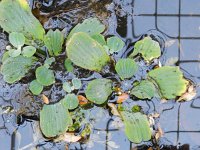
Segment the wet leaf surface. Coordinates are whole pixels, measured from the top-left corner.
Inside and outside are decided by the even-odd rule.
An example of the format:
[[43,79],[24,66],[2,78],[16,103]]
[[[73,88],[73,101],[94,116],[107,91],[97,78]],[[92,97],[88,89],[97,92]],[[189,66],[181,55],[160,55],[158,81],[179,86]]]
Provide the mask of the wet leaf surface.
[[161,53],[161,49],[160,48],[159,43],[151,39],[151,37],[145,37],[145,38],[141,40],[136,42],[134,46],[134,50],[132,54],[131,53],[130,57],[134,57],[139,54],[141,54],[144,59],[144,60],[149,61],[153,60],[152,59],[160,57]]
[[135,61],[129,58],[125,58],[127,59],[120,59],[116,64],[115,69],[118,74],[123,81],[124,79],[133,77],[133,75],[137,72],[138,68],[138,67]]
[[74,34],[71,39],[67,42],[66,49],[67,55],[70,60],[76,65],[83,68],[96,71],[101,71],[102,67],[106,65],[110,58],[109,57],[106,53],[103,47],[97,42],[93,39],[87,34],[82,32],[80,32],[75,34]]
[[178,97],[176,96],[181,96],[185,91],[186,93],[188,82],[185,78],[184,80],[183,74],[180,70],[179,67],[165,66],[164,67],[158,68],[149,72],[148,75],[151,80],[153,80],[158,88],[162,98],[171,99]]
[[85,92],[87,99],[96,104],[102,104],[107,101],[108,97],[112,92],[111,85],[112,87],[112,81],[108,79],[96,79],[88,83],[88,85],[85,91]]
[[67,131],[68,127],[72,124],[72,120],[67,109],[63,106],[61,102],[58,103],[50,105],[44,105],[40,113],[40,126],[43,133],[46,137],[54,137],[58,135],[62,134]]
[[4,61],[2,66],[1,67],[1,72],[5,81],[9,83],[13,83],[20,80],[20,79],[24,77],[34,63],[35,63],[36,59],[36,58],[33,57],[31,58],[24,57],[20,55],[21,56],[15,57],[10,57],[8,58]]

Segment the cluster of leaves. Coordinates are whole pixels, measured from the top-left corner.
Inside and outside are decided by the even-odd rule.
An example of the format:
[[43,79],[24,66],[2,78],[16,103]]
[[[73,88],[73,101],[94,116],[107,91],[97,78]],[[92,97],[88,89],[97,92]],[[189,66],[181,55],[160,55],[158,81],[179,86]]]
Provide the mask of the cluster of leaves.
[[[46,35],[42,26],[32,14],[30,8],[25,0],[2,0],[0,3],[0,25],[5,31],[9,33],[9,40],[12,45],[4,55],[2,61],[1,72],[6,82],[11,83],[18,81],[26,75],[31,67],[36,63],[37,59],[34,55],[44,44],[50,56],[58,56],[62,51],[62,47],[65,39],[63,34],[58,30],[49,30]],[[68,72],[73,72],[73,68],[72,64],[85,69],[101,73],[102,69],[112,60],[112,55],[120,51],[125,47],[125,43],[117,36],[111,36],[107,38],[102,34],[106,27],[96,18],[89,18],[80,23],[73,28],[67,37],[66,50],[67,58],[64,65]],[[188,82],[183,76],[183,74],[178,67],[166,66],[149,71],[145,79],[135,83],[129,90],[131,95],[141,99],[151,99],[157,95],[161,98],[169,99],[173,99],[183,94],[187,90]],[[79,105],[79,97],[72,92],[81,88],[82,84],[80,79],[75,78],[70,82],[63,82],[63,88],[67,93],[65,97],[57,103],[53,104],[44,104],[43,108],[40,113],[40,124],[43,134],[47,137],[54,137],[65,133],[73,125],[73,121],[69,111],[76,109]],[[161,56],[161,51],[159,43],[148,36],[135,43],[133,53],[127,58],[119,59],[115,64],[115,70],[122,82],[130,78],[134,79],[139,67],[134,57],[141,56],[145,61],[149,62]],[[136,143],[143,141],[147,141],[151,139],[151,135],[150,126],[146,115],[139,112],[123,109],[119,109],[119,115],[125,123],[125,132],[129,140]],[[109,97],[114,91],[113,82],[109,79],[102,78],[100,79],[95,79],[89,82],[85,90],[86,99],[97,105],[106,104]],[[56,60],[52,57],[46,59],[43,65],[36,68],[35,75],[36,79],[30,83],[30,90],[35,95],[39,95],[42,91],[44,86],[49,86],[55,83],[54,71],[50,69],[50,65]]]

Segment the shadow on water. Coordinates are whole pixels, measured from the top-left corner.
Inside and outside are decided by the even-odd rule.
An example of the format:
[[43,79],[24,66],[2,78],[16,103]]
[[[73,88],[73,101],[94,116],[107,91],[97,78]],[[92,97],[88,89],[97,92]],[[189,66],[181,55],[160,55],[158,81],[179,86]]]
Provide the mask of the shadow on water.
[[[150,101],[132,101],[129,103],[141,105],[144,112],[148,114],[155,113],[160,113],[160,117],[156,121],[165,133],[158,143],[153,141],[145,142],[138,145],[129,142],[122,131],[113,127],[112,124],[115,119],[112,115],[109,115],[108,109],[100,108],[95,106],[90,110],[90,114],[98,114],[98,117],[94,115],[89,117],[90,120],[95,120],[90,140],[87,144],[81,142],[69,145],[69,150],[104,150],[110,150],[109,141],[114,141],[117,145],[115,148],[126,150],[151,150],[155,149],[170,150],[190,150],[188,149],[196,150],[200,149],[200,100],[200,92],[199,88],[200,78],[200,19],[200,12],[199,10],[200,2],[194,0],[190,1],[184,0],[165,1],[159,0],[62,0],[30,0],[29,2],[34,14],[44,26],[46,30],[58,28],[64,31],[66,35],[76,24],[89,17],[96,16],[108,27],[104,35],[119,35],[126,43],[126,48],[120,53],[114,56],[115,60],[127,56],[131,51],[133,47],[133,43],[145,36],[149,35],[160,43],[163,55],[160,59],[162,65],[178,65],[184,72],[185,76],[196,84],[197,88],[197,95],[192,101],[181,103],[171,101],[162,104],[157,98]],[[45,149],[53,149],[51,150],[65,149],[65,143],[61,142],[55,143],[43,138],[39,129],[38,118],[38,113],[42,106],[41,97],[34,97],[29,93],[27,84],[20,82],[13,85],[6,84],[0,75],[0,104],[1,108],[0,113],[0,149],[5,150],[10,149],[14,150]],[[82,78],[83,84],[85,84],[92,79],[102,77],[97,73],[93,73],[76,67],[75,74],[63,72],[63,62],[65,58],[64,52],[58,59],[55,72],[58,83],[50,88],[45,89],[44,94],[48,96],[52,103],[61,99],[65,94],[61,86],[62,81],[70,80],[75,76]],[[0,57],[7,44],[7,36],[2,32],[0,35]],[[140,68],[140,72],[138,78],[145,75],[145,72],[150,68]],[[110,73],[102,75],[106,77],[110,75],[114,81],[118,80],[116,76]],[[158,64],[158,59],[149,66],[151,68]]]

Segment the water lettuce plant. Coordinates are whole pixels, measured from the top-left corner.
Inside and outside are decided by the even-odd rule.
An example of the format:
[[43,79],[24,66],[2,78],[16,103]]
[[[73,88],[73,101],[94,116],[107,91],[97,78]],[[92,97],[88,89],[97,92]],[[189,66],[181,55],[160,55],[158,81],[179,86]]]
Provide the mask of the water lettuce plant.
[[[29,88],[33,95],[40,95],[45,86],[51,87],[54,84],[60,85],[65,94],[57,103],[44,104],[40,114],[40,128],[45,137],[51,138],[66,134],[67,131],[74,132],[80,128],[80,120],[77,125],[77,116],[71,115],[76,112],[80,113],[80,109],[84,109],[81,100],[85,100],[85,105],[90,104],[99,106],[111,106],[111,103],[107,103],[111,97],[121,97],[120,104],[112,103],[112,109],[115,109],[116,114],[121,118],[125,126],[125,133],[129,140],[135,143],[150,140],[152,135],[147,115],[139,107],[131,106],[129,110],[123,109],[123,102],[130,97],[134,100],[135,97],[140,100],[151,99],[158,95],[162,99],[174,99],[184,94],[188,88],[189,81],[185,79],[179,67],[167,66],[160,67],[156,69],[152,69],[147,73],[145,77],[135,78],[137,72],[139,67],[138,61],[150,62],[155,59],[159,59],[161,55],[161,49],[159,43],[149,36],[143,38],[135,43],[131,55],[126,58],[115,59],[113,56],[127,47],[121,38],[113,35],[107,35],[103,33],[106,28],[97,18],[89,18],[78,24],[72,29],[67,37],[66,44],[64,44],[65,38],[61,31],[57,30],[49,30],[45,36],[45,31],[40,23],[32,14],[27,2],[24,0],[2,0],[0,3],[0,25],[5,31],[9,33],[9,37],[10,45],[2,58],[1,73],[5,81],[10,84],[21,80],[28,73],[31,68],[35,71],[35,79],[29,83]],[[70,71],[74,78],[61,81],[56,79],[52,65],[58,63],[54,57],[59,56],[62,52],[66,52],[66,57],[63,65],[69,74]],[[98,78],[94,75],[86,84],[84,80],[77,78],[74,72],[81,68],[99,75]],[[90,131],[89,127],[82,131],[81,135],[87,135],[86,131]],[[48,52],[42,51],[43,46],[47,48]],[[137,58],[136,56],[143,58],[142,60]],[[65,45],[65,51],[62,50]],[[50,55],[43,55],[47,53]],[[37,65],[34,64],[39,61]],[[125,98],[122,97],[124,93]]]

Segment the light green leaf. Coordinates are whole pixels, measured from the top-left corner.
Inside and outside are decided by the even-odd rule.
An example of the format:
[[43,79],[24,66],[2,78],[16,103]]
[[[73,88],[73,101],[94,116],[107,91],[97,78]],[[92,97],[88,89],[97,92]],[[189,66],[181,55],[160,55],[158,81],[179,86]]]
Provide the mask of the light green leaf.
[[110,59],[109,57],[102,46],[88,35],[85,33],[81,32],[79,33],[75,33],[70,39],[67,44],[66,49],[68,58],[76,65],[83,68],[94,71],[101,71],[102,67],[106,65],[106,64]]
[[72,36],[74,34],[80,32],[84,32],[90,35],[91,36],[102,33],[105,29],[105,25],[104,25],[96,18],[90,18],[86,19],[82,22],[84,23],[80,23],[75,26],[71,31],[67,38],[69,40]]
[[74,89],[80,89],[82,85],[81,80],[77,78],[72,79],[72,82]]
[[25,43],[25,38],[23,34],[21,33],[15,32],[11,32],[9,35],[9,40],[12,45],[17,48],[22,47]]
[[9,56],[12,57],[16,57],[20,55],[21,53],[21,49],[12,49],[8,51]]
[[76,108],[77,106],[78,108],[79,102],[77,96],[74,94],[69,94],[65,96],[61,101],[61,102],[67,109],[72,110]]
[[125,43],[118,37],[114,36],[107,39],[107,46],[109,47],[110,51],[111,54],[115,52],[119,52],[125,45]]
[[134,46],[134,50],[132,54],[131,53],[130,57],[133,57],[139,54],[141,54],[144,59],[144,60],[148,61],[152,61],[150,60],[160,57],[161,53],[161,51],[159,43],[151,39],[151,37],[145,37],[145,38],[141,40],[136,42]]
[[36,81],[38,80],[34,80],[30,83],[29,87],[30,91],[35,95],[39,95],[42,91],[43,90],[43,86],[41,84]]
[[9,33],[14,32],[18,32],[23,34],[26,38],[30,40],[34,39],[43,40],[43,37],[45,32],[42,25],[40,23],[32,14],[31,9],[28,4],[26,0],[2,0],[0,3],[0,25],[3,29],[4,30]]
[[64,82],[63,84],[63,88],[66,92],[70,93],[72,91],[71,84],[68,82]]
[[3,62],[8,58],[10,57],[9,52],[10,51],[7,51],[3,54],[1,62],[2,61]]
[[31,57],[35,54],[36,50],[36,48],[32,46],[28,46],[24,47],[22,51],[22,55],[26,57]]
[[42,131],[42,132],[45,136],[46,137],[54,137],[62,134],[66,132],[68,128],[68,127],[72,125],[72,119],[67,109],[63,106],[61,102],[56,103],[51,105],[44,105],[40,113],[40,127]]
[[131,94],[139,98],[140,99],[150,99],[155,96],[156,91],[155,87],[153,83],[147,80],[144,80],[142,81],[131,90]]
[[53,57],[49,57],[51,58],[47,58],[44,63],[44,64],[48,69],[52,63],[55,62],[55,58]]
[[107,44],[106,43],[104,36],[101,34],[97,34],[90,36],[100,44],[103,46]]
[[48,51],[51,56],[55,56],[53,55],[57,56],[61,53],[62,49],[62,46],[64,42],[64,36],[62,32],[57,29],[55,31],[51,30],[50,29],[46,35],[45,36],[44,41],[46,48],[47,46]]
[[182,94],[186,92],[187,88],[188,82],[185,78],[184,80],[183,74],[180,70],[179,67],[168,66],[164,66],[153,70],[148,73],[148,78],[158,87],[162,98],[171,99],[178,97],[176,96],[181,96]]
[[98,104],[102,104],[107,101],[108,97],[112,92],[112,81],[108,79],[96,79],[89,82],[89,83],[87,87],[85,92],[87,99],[94,103]]
[[141,143],[143,141],[147,141],[151,139],[151,133],[150,126],[147,119],[146,115],[141,114],[140,112],[134,113],[126,111],[122,111],[120,112],[123,119],[123,121],[125,125],[125,133],[129,140],[134,143]]
[[137,64],[136,63],[133,59],[127,58],[125,59],[120,59],[117,63],[115,67],[115,69],[118,74],[123,81],[125,78],[130,78],[137,72],[138,68]]
[[48,86],[54,83],[55,83],[55,79],[53,71],[49,69],[45,66],[41,66],[37,68],[36,71],[36,78],[39,83],[44,86]]
[[13,83],[19,80],[24,77],[27,72],[28,74],[28,72],[31,67],[35,62],[37,59],[33,57],[31,58],[24,57],[20,55],[19,56],[12,58],[14,57],[10,57],[8,58],[4,61],[2,66],[1,67],[1,72],[5,81],[9,83]]
[[73,72],[74,68],[72,64],[72,61],[70,59],[66,59],[64,63],[64,65],[65,69],[69,72]]

